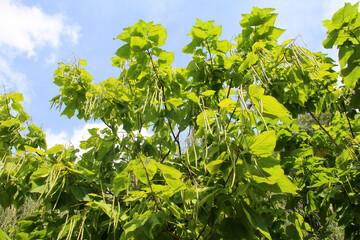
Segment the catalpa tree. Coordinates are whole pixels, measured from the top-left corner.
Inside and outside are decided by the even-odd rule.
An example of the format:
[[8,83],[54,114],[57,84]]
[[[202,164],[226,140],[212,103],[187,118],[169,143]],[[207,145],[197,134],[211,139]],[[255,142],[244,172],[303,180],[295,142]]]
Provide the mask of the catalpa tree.
[[[190,32],[192,40],[182,51],[193,56],[186,68],[173,68],[174,54],[161,48],[165,44],[166,30],[160,25],[140,21],[116,37],[123,43],[112,60],[113,66],[120,68],[120,75],[94,85],[91,75],[85,70],[86,60],[70,63],[60,63],[54,75],[54,82],[59,88],[59,95],[51,100],[52,105],[70,118],[100,121],[107,126],[103,129],[89,129],[91,137],[79,144],[84,154],[78,154],[79,150],[59,145],[47,149],[44,133],[32,123],[19,102],[23,100],[20,93],[3,94],[0,99],[1,162],[0,203],[3,208],[21,208],[26,201],[34,201],[36,208],[31,215],[19,220],[14,229],[2,229],[0,233],[3,239],[71,239],[269,239],[354,238],[359,235],[360,224],[359,189],[360,185],[359,166],[360,126],[359,120],[360,84],[360,17],[357,5],[347,4],[330,19],[323,22],[329,34],[323,45],[327,48],[338,47],[339,53],[340,72],[334,70],[335,62],[324,54],[311,52],[290,39],[280,44],[276,40],[285,31],[274,26],[276,15],[273,9],[254,8],[250,14],[243,14],[240,23],[242,30],[234,42],[219,40],[222,26],[216,26],[214,21],[205,22],[198,20]],[[315,123],[311,132],[298,125],[297,116],[307,114]],[[328,123],[321,123],[318,116],[325,112],[330,115]],[[145,129],[152,132],[151,137],[143,135]],[[124,130],[127,134],[119,135],[119,130]]]

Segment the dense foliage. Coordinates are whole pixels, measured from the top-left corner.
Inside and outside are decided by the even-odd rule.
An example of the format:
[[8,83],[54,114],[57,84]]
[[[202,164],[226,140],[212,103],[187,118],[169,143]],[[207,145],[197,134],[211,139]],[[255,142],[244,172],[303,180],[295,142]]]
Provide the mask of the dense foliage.
[[[242,30],[234,42],[219,40],[222,26],[215,26],[213,21],[205,22],[197,20],[189,35],[193,39],[182,51],[193,56],[186,68],[173,68],[174,54],[161,48],[165,44],[166,32],[161,26],[141,21],[126,29],[116,38],[124,42],[112,60],[113,65],[120,68],[120,76],[96,83],[85,69],[86,61],[82,59],[75,63],[60,63],[54,75],[54,82],[59,88],[59,95],[51,100],[52,104],[70,118],[76,115],[80,119],[102,121],[107,127],[103,129],[89,129],[91,137],[80,144],[82,155],[76,148],[57,145],[48,150],[42,130],[29,123],[29,117],[21,107],[22,95],[18,93],[3,94],[0,99],[0,152],[1,156],[0,204],[5,209],[11,207],[19,208],[30,199],[37,202],[36,211],[17,222],[16,228],[8,231],[0,229],[0,239],[6,239],[13,235],[16,239],[264,239],[296,239],[355,238],[360,236],[359,201],[360,176],[359,166],[360,128],[359,116],[360,90],[360,16],[357,5],[347,4],[330,19],[323,22],[329,34],[323,45],[327,48],[338,47],[341,72],[334,71],[335,62],[322,53],[312,53],[291,39],[279,44],[276,39],[285,31],[274,26],[277,15],[270,9],[253,8],[251,14],[243,14],[240,23]],[[297,121],[298,116],[308,116],[315,123],[310,131]],[[322,124],[318,116],[323,113],[327,116],[326,124]],[[152,136],[145,136],[144,131],[150,131]]]

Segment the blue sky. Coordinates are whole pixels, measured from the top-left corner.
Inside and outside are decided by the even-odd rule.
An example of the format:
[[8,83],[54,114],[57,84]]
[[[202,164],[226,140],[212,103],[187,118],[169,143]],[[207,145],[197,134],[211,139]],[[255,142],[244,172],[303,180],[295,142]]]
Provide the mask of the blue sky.
[[[52,83],[53,75],[59,61],[67,61],[74,53],[75,57],[87,60],[87,69],[97,83],[110,77],[117,77],[119,73],[118,69],[111,66],[111,58],[122,43],[118,40],[112,40],[126,27],[131,26],[140,19],[162,24],[167,30],[168,36],[165,47],[169,51],[175,52],[175,63],[177,67],[184,67],[189,60],[189,56],[181,53],[181,49],[190,41],[189,33],[197,17],[203,21],[214,20],[216,25],[222,25],[224,39],[231,39],[241,32],[239,22],[243,13],[249,13],[252,7],[272,7],[279,15],[275,25],[288,30],[281,36],[280,41],[301,36],[311,51],[321,51],[329,53],[331,57],[336,58],[336,50],[329,51],[322,48],[322,42],[326,36],[326,29],[322,26],[322,21],[330,18],[336,10],[343,6],[345,1],[354,3],[357,1],[327,0],[305,0],[301,1],[287,0],[225,0],[219,1],[211,0],[205,1],[197,0],[133,0],[129,1],[115,0],[96,1],[92,0],[74,0],[49,1],[41,0],[24,1],[18,0],[0,0],[0,85],[5,87],[6,91],[18,91],[24,94],[25,100],[24,107],[34,122],[46,132],[50,145],[71,141],[76,147],[81,138],[86,137],[86,128],[100,126],[100,123],[87,123],[74,119],[69,120],[54,109],[50,110],[49,100],[57,94],[57,87]],[[302,42],[300,37],[297,42]]]

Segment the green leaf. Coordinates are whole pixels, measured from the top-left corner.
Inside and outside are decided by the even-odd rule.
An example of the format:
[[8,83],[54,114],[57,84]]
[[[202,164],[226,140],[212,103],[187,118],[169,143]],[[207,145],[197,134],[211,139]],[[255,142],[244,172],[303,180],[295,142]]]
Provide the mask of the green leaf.
[[70,186],[70,190],[71,192],[78,201],[89,201],[90,199],[89,194],[91,193],[92,189],[91,190],[90,186],[84,185],[73,184],[75,185]]
[[120,58],[129,59],[130,59],[131,53],[130,44],[125,44],[116,51],[116,55],[120,57]]
[[113,181],[113,189],[114,193],[118,193],[126,189],[130,184],[130,180],[128,174],[128,172],[124,171],[119,174],[116,175]]
[[176,109],[184,103],[184,101],[180,98],[169,98],[171,99],[167,100],[167,102],[173,105]]
[[43,178],[48,176],[49,174],[50,169],[46,168],[47,167],[43,167],[36,170],[36,171],[31,174],[30,180],[34,180],[38,178]]
[[334,42],[335,43],[337,39],[339,34],[339,30],[334,30],[329,33],[328,32],[327,40],[326,38],[323,42],[323,46],[328,49],[330,49],[334,46]]
[[206,33],[207,32],[197,27],[193,27],[191,31],[191,36],[196,37],[202,40],[206,40],[204,39],[208,38],[208,34]]
[[15,126],[19,124],[20,124],[18,120],[14,119],[7,119],[9,120],[0,121],[1,125],[4,126],[8,127]]
[[9,236],[0,228],[0,239],[5,240],[11,240]]
[[[147,164],[144,158],[143,163],[144,161],[144,167],[142,163],[137,164],[134,168],[133,171],[136,177],[143,183],[147,185],[149,185],[149,183],[147,177],[149,177],[150,182],[153,178],[157,171],[157,166],[154,160],[150,160],[149,164],[148,162]],[[145,165],[146,171],[144,168]]]
[[250,97],[258,101],[260,101],[262,98],[264,94],[264,90],[265,91],[261,86],[255,84],[251,84],[249,87],[249,93]]
[[203,96],[208,96],[206,97],[210,96],[213,96],[215,92],[214,90],[207,90],[203,92],[202,93]]
[[199,99],[194,92],[190,92],[186,94],[187,98],[194,102],[198,104],[199,103]]
[[[289,179],[284,173],[284,172],[280,164],[280,161],[276,159],[271,157],[266,157],[268,158],[263,158],[258,160],[257,162],[260,169],[266,172],[266,173],[270,175],[266,177],[266,181],[262,181],[265,183],[272,184],[277,184],[277,185],[281,191],[281,192],[286,193],[296,194],[298,189]],[[270,187],[270,191],[273,190]],[[274,191],[272,192],[276,192],[278,191]]]
[[167,174],[171,175],[175,178],[181,178],[182,174],[181,172],[173,167],[157,162],[155,162],[156,166],[165,174]]
[[5,97],[9,97],[10,98],[15,102],[24,101],[23,95],[22,94],[17,92],[15,92],[5,95]]
[[192,41],[192,42],[187,45],[183,48],[182,52],[190,54],[193,54],[196,48],[196,46],[195,42]]
[[67,106],[66,107],[64,110],[65,111],[62,111],[61,115],[66,115],[69,119],[73,117],[75,113],[75,108]]
[[83,59],[78,59],[80,65],[81,65],[85,67],[87,65],[87,61]]
[[317,208],[315,200],[315,195],[313,191],[308,191],[307,194],[307,198],[308,206],[307,204],[308,208],[307,206],[309,212],[313,212],[313,211],[317,210]]
[[156,162],[156,166],[161,170],[165,179],[167,183],[174,191],[178,191],[186,188],[184,184],[181,179],[182,173],[178,170],[170,166]]
[[226,99],[221,100],[218,105],[220,108],[235,107],[236,103],[235,101],[230,98],[226,98]]
[[230,98],[226,98],[226,99],[221,100],[218,105],[219,107],[227,110],[228,111],[234,111],[234,109],[236,106],[237,102],[236,102]]
[[164,29],[160,24],[156,24],[158,25],[154,25],[150,30],[150,34],[149,32],[148,39],[149,39],[153,42],[155,46],[159,47],[165,44],[165,42],[167,35],[166,29]]
[[148,44],[147,40],[141,37],[135,36],[133,37],[131,37],[130,45],[131,49],[133,49],[135,51],[141,51],[145,50],[145,48]]
[[174,58],[174,53],[172,52],[167,52],[163,51],[159,54],[158,59],[159,64],[169,65],[173,62]]
[[351,89],[355,88],[357,82],[358,82],[360,74],[360,67],[358,66],[352,66],[346,68],[341,71],[341,75],[343,76],[343,81],[347,89]]
[[247,69],[252,65],[253,65],[257,62],[259,58],[257,54],[253,52],[250,52],[246,57],[246,58],[240,66],[238,70],[240,72],[242,72]]
[[262,157],[269,156],[272,154],[276,145],[276,132],[272,130],[273,131],[269,131],[263,132],[259,135],[255,136],[253,142],[250,146],[250,151],[251,153]]
[[13,109],[14,110],[19,112],[23,110],[23,108],[21,104],[17,102],[15,102],[11,104],[11,106]]
[[206,164],[206,167],[210,174],[214,174],[214,173],[218,172],[219,169],[221,165],[224,161],[223,158],[222,160],[216,160],[209,162],[211,163]]
[[271,96],[266,95],[262,97],[263,108],[263,112],[266,114],[272,115],[278,117],[283,117],[290,116],[289,111],[280,103],[279,103],[277,99]]
[[13,199],[8,193],[0,188],[0,194],[1,196],[0,201],[0,205],[1,205],[3,209],[7,209],[10,205],[11,206]]
[[57,153],[63,149],[63,146],[60,144],[58,144],[49,149],[45,151],[45,154],[53,154]]
[[266,44],[263,42],[258,42],[254,43],[254,45],[252,46],[252,50],[255,52],[261,49],[265,48]]
[[349,46],[344,45],[340,47],[339,52],[339,61],[341,68],[344,68],[346,65],[348,60],[354,53],[354,48],[350,46]]
[[27,145],[24,146],[25,150],[26,150],[30,152],[36,153],[42,156],[45,155],[45,152],[39,149],[37,149]]
[[[222,30],[222,26],[220,25],[213,27],[208,31],[208,34],[209,36],[217,38],[221,36]],[[209,21],[209,22],[212,26],[213,22],[213,21]],[[217,43],[222,42],[224,41],[220,41]],[[223,40],[226,41],[227,43],[227,40]]]
[[332,19],[333,23],[339,26],[343,26],[344,23],[348,23],[352,21],[356,16],[358,13],[358,9],[359,3],[352,5],[349,3],[345,3],[345,6],[337,11],[333,16]]
[[289,40],[285,40],[283,43],[282,41],[282,45],[287,45],[295,40],[293,39],[287,39]]
[[208,109],[202,112],[197,116],[197,120],[196,121],[199,126],[205,126],[205,122],[206,123],[210,124],[214,122],[215,118],[215,114],[214,111]]
[[221,40],[223,41],[218,41],[217,40],[215,49],[218,51],[219,51],[223,53],[227,53],[229,51],[230,47],[229,45],[230,45],[228,41],[226,40]]
[[85,205],[95,209],[102,209],[105,214],[110,218],[112,217],[112,205],[107,203],[103,200],[99,200],[101,201],[90,201]]

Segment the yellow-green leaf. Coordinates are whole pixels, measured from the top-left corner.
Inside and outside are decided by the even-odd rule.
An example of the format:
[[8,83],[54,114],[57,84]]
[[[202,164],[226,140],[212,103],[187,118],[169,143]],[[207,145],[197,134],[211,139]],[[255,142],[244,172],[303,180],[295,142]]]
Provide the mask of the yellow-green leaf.
[[208,121],[208,125],[209,124],[213,123],[215,119],[215,115],[214,111],[208,109],[202,112],[197,116],[197,120],[196,121],[199,126],[204,126],[206,121],[207,123]]
[[295,40],[293,39],[287,39],[289,40],[284,40],[286,41],[282,42],[282,45],[287,45],[293,41]]
[[265,47],[266,46],[265,43],[261,42],[257,42],[252,46],[252,50],[255,51],[259,50]]
[[178,191],[184,189],[186,189],[185,185],[182,181],[181,179],[182,173],[178,170],[173,167],[163,164],[156,162],[157,167],[161,170],[165,179],[167,183],[174,191]]
[[263,112],[266,114],[272,115],[277,117],[281,117],[290,116],[289,111],[275,98],[271,96],[266,95],[262,97],[263,108]]
[[149,184],[147,177],[148,178],[149,176],[149,180],[150,182],[156,173],[157,169],[157,167],[154,160],[152,160],[148,163],[147,164],[144,160],[143,163],[140,163],[135,166],[133,171],[136,177],[142,182],[147,185]]
[[45,154],[53,154],[57,153],[63,149],[63,146],[60,144],[58,144],[49,149],[45,151]]
[[221,108],[232,108],[236,107],[236,102],[230,98],[226,98],[226,99],[221,100],[218,105]]
[[180,98],[171,98],[168,100],[166,101],[171,104],[176,108],[177,108],[184,103],[182,99]]
[[24,146],[25,150],[26,150],[30,152],[36,153],[42,156],[45,155],[45,152],[39,149],[37,149],[27,145]]
[[133,49],[138,51],[143,50],[143,49],[147,44],[147,43],[146,39],[136,36],[132,37],[131,36],[130,47]]
[[262,98],[264,94],[265,89],[260,86],[255,84],[253,84],[249,86],[249,91],[248,89],[250,97],[254,100],[260,101]]
[[250,146],[250,152],[253,154],[260,156],[268,156],[272,154],[276,145],[276,134],[274,130],[270,131],[263,132],[259,135],[257,135]]
[[201,94],[204,96],[210,96],[214,95],[215,91],[213,90],[209,90],[205,91]]
[[199,99],[194,92],[190,92],[186,94],[187,98],[196,103],[199,103]]
[[216,160],[212,161],[206,165],[206,167],[210,174],[212,174],[216,173],[219,169],[221,165],[224,161],[223,159],[221,160]]
[[78,59],[80,65],[81,65],[85,67],[87,65],[87,61],[83,59]]
[[130,180],[127,171],[124,171],[119,174],[116,175],[113,182],[113,190],[116,194],[121,191],[126,189],[130,184]]

